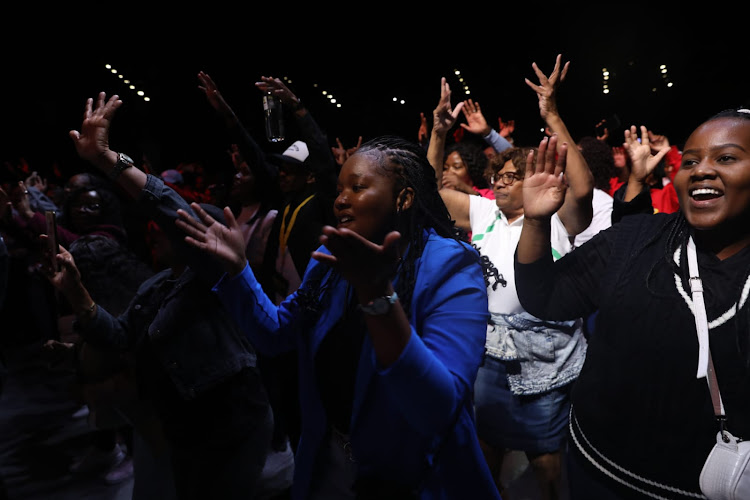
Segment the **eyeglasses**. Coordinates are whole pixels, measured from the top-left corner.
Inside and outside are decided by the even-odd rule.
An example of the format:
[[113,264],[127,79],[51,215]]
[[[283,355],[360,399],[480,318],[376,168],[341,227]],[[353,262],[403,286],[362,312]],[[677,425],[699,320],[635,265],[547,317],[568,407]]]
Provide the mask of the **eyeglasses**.
[[512,186],[516,180],[522,180],[522,177],[512,172],[507,172],[502,174],[498,173],[492,174],[490,178],[490,183],[494,185],[497,180],[502,180],[502,183],[507,186]]

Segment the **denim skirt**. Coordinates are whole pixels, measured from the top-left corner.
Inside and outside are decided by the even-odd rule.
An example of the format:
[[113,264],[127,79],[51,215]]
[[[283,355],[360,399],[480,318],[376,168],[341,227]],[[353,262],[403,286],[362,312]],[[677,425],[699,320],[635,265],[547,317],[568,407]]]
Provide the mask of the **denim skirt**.
[[475,385],[475,410],[476,422],[479,439],[495,448],[503,448],[535,454],[551,453],[562,450],[565,446],[568,430],[571,384],[538,394],[526,395],[516,395],[511,392],[507,380],[505,362],[485,356],[483,364],[479,369]]

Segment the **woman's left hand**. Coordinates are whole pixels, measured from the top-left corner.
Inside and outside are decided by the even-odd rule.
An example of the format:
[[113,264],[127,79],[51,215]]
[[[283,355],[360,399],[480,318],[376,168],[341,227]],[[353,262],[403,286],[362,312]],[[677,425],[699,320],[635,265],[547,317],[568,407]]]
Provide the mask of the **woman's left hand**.
[[330,255],[320,252],[313,252],[312,258],[329,265],[342,275],[357,290],[381,288],[392,280],[395,275],[400,260],[399,249],[400,233],[396,231],[389,233],[385,238],[382,245],[375,244],[351,230],[344,228],[340,229],[329,226],[324,226],[320,241],[331,253]]
[[523,203],[525,220],[550,217],[560,208],[565,200],[567,185],[564,174],[566,162],[567,144],[561,145],[558,154],[556,154],[558,136],[553,135],[549,138],[544,138],[541,142],[535,159],[533,152],[527,156],[525,176],[523,186]]

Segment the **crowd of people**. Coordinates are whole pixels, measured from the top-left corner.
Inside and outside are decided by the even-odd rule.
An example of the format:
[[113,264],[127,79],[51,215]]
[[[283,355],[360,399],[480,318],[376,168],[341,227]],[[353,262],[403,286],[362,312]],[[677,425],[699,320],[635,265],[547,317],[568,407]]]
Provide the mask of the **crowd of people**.
[[[158,172],[112,145],[119,109],[129,104],[103,92],[85,101],[83,122],[69,136],[87,169],[56,184],[24,167],[0,187],[0,302],[4,324],[24,326],[5,332],[3,341],[41,341],[38,355],[73,368],[79,385],[74,397],[91,413],[92,451],[71,466],[76,473],[97,471],[112,483],[135,477],[134,500],[155,494],[167,499],[509,499],[500,474],[509,451],[524,452],[536,479],[538,499],[700,498],[699,474],[719,431],[750,436],[750,229],[750,109],[726,110],[706,119],[681,147],[644,125],[625,128],[622,138],[569,130],[557,106],[570,66],[558,55],[549,73],[532,63],[535,79],[519,83],[520,91],[534,92],[546,131],[534,145],[513,141],[514,120],[490,127],[477,98],[457,102],[443,77],[431,121],[423,112],[413,139],[391,135],[361,138],[351,148],[331,139],[299,97],[279,78],[261,76],[256,89],[279,97],[296,133],[281,153],[267,151],[206,72],[197,74],[198,88],[226,138],[227,164],[221,173],[196,163],[182,163]],[[696,252],[705,295],[708,335],[700,337],[687,262]],[[706,379],[705,352],[709,352],[727,412],[717,424]],[[47,214],[57,219],[53,249]]]

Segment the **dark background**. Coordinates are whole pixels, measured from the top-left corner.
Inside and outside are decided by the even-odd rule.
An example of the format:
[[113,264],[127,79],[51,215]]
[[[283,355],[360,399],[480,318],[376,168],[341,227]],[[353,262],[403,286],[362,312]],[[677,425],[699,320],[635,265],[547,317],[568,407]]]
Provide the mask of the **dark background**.
[[[537,144],[542,135],[536,96],[523,79],[538,81],[530,65],[535,61],[548,75],[559,52],[572,65],[557,102],[574,139],[593,134],[597,121],[617,118],[622,125],[611,132],[610,144],[620,145],[624,126],[644,124],[680,146],[695,126],[718,110],[750,104],[747,42],[735,28],[726,28],[731,12],[723,25],[706,13],[656,12],[653,8],[637,13],[620,12],[587,19],[584,11],[548,12],[544,23],[535,19],[531,6],[528,15],[515,14],[505,19],[478,11],[473,19],[454,13],[429,20],[370,16],[350,19],[344,26],[329,18],[301,29],[283,25],[284,37],[272,30],[246,25],[240,34],[228,27],[210,32],[186,27],[161,28],[156,37],[149,28],[132,32],[130,43],[114,43],[102,29],[100,40],[68,33],[55,37],[15,36],[5,44],[0,112],[5,124],[0,159],[15,165],[23,158],[32,168],[46,174],[55,166],[66,175],[88,168],[77,159],[67,131],[79,127],[86,98],[102,91],[119,94],[124,102],[113,123],[112,148],[129,152],[138,162],[146,156],[158,172],[187,161],[201,161],[211,168],[226,168],[228,140],[198,86],[197,74],[201,69],[210,74],[245,125],[268,151],[284,150],[295,138],[294,126],[288,126],[288,141],[274,145],[264,140],[261,95],[254,85],[261,75],[289,78],[288,86],[305,102],[334,145],[337,137],[348,147],[379,134],[393,133],[416,139],[422,111],[431,123],[431,113],[439,98],[441,76],[447,76],[452,88],[454,105],[465,97],[452,70],[459,68],[490,125],[496,128],[498,118],[516,121],[515,144]],[[109,62],[149,94],[151,102],[143,102],[103,67]],[[610,69],[612,94],[602,95],[601,67]],[[674,87],[669,90],[658,70],[658,64],[666,64]],[[335,109],[321,93],[324,89],[334,93],[344,107]],[[404,105],[393,103],[393,96],[406,100]]]

